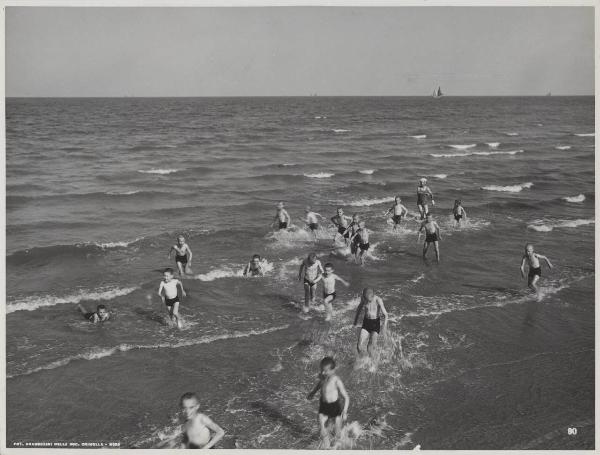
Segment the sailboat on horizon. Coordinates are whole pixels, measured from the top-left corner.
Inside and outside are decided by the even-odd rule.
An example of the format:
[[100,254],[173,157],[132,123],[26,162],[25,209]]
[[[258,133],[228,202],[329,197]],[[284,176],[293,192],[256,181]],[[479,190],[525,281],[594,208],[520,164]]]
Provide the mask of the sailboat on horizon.
[[441,87],[438,86],[438,89],[433,91],[433,98],[439,98],[444,96],[444,95],[441,90]]

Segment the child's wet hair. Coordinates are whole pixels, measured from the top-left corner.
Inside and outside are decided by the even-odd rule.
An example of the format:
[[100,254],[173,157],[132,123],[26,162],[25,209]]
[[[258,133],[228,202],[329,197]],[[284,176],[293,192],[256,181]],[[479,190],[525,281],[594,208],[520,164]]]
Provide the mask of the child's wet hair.
[[334,269],[334,267],[332,263],[326,263],[324,266],[325,269],[329,268]]
[[100,304],[98,305],[97,306],[97,311],[102,310],[106,310],[106,306],[104,304]]
[[199,404],[199,400],[197,395],[193,392],[185,392],[180,398],[180,402],[179,400],[180,406],[182,406],[184,401],[190,399],[195,399]]
[[252,257],[252,259],[259,259],[260,261],[261,257],[261,256],[257,254],[254,254]]
[[173,268],[169,268],[171,267],[167,268],[166,268],[163,273],[168,273],[172,275],[174,274],[174,272]]
[[308,259],[313,260],[313,261],[317,259],[317,254],[313,252],[308,255]]
[[336,364],[333,358],[329,356],[326,357],[321,360],[320,364],[321,368],[324,368],[325,366],[329,366],[332,368],[330,369],[335,369],[336,365]]

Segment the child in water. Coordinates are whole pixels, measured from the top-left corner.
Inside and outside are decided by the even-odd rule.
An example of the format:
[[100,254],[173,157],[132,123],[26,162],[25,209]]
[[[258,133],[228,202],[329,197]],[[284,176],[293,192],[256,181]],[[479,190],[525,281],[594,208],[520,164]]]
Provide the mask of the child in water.
[[522,277],[525,278],[525,266],[527,262],[529,267],[528,278],[528,285],[534,292],[539,293],[539,288],[537,284],[541,276],[541,266],[540,259],[544,260],[551,270],[553,266],[547,257],[543,255],[534,252],[534,246],[531,244],[527,244],[525,248],[525,253],[522,259],[521,268],[520,268]]
[[249,275],[253,277],[258,276],[264,276],[264,271],[262,262],[263,260],[259,254],[255,254],[250,261],[245,267],[243,273],[244,277]]
[[323,297],[327,315],[325,319],[327,321],[331,320],[333,309],[332,304],[336,297],[335,284],[336,281],[340,281],[348,288],[349,283],[334,273],[334,268],[332,263],[326,263],[324,269],[324,273],[317,278],[317,283],[320,279],[323,283]]
[[420,228],[418,232],[418,237],[417,241],[421,240],[420,239],[421,233],[423,229],[425,229],[426,237],[423,248],[423,259],[425,259],[430,244],[433,242],[437,261],[439,264],[440,260],[439,246],[438,241],[442,239],[440,230],[439,226],[433,219],[431,213],[428,213],[426,217],[425,221],[423,221]]
[[383,216],[387,216],[392,213],[393,213],[392,219],[394,223],[394,230],[396,230],[402,220],[403,216],[407,216],[408,212],[407,208],[403,205],[402,205],[400,196],[396,196],[394,204]]
[[308,312],[310,303],[314,302],[315,298],[316,285],[321,275],[324,271],[320,261],[317,258],[316,253],[310,253],[307,258],[301,264],[299,271],[298,279],[303,282],[305,293],[305,298],[303,312]]
[[[181,410],[185,421],[182,426],[181,449],[209,449],[214,447],[223,437],[225,433],[224,430],[207,416],[199,412],[199,400],[196,394],[191,392],[187,392],[181,396],[180,401]],[[214,434],[211,438],[211,430]]]
[[[177,286],[181,287],[182,296],[185,297],[186,293],[181,282],[173,277],[174,272],[172,268],[168,268],[163,272],[164,279],[160,284],[158,294],[167,308],[169,317],[172,322],[176,324],[179,329],[182,325],[178,312],[179,304],[178,290]],[[162,294],[164,289],[164,295]]]
[[350,245],[350,251],[352,255],[356,255],[358,248],[358,239],[356,236],[359,226],[360,219],[358,213],[353,213],[352,220],[342,235],[344,236],[349,235],[349,238],[355,240],[349,241]]
[[461,219],[467,220],[467,215],[465,210],[462,206],[462,201],[460,200],[455,200],[453,211],[453,214],[456,222],[456,226],[460,226],[461,222]]
[[183,235],[179,235],[177,239],[177,244],[172,246],[169,252],[168,257],[170,261],[173,250],[176,254],[175,259],[176,263],[179,273],[180,277],[183,277],[185,273],[192,274],[191,268],[192,252],[190,248],[186,243]]
[[359,354],[363,354],[362,344],[368,339],[367,351],[370,356],[373,356],[377,343],[378,336],[381,329],[381,322],[380,313],[385,318],[384,325],[384,333],[387,328],[388,318],[388,314],[380,297],[375,295],[373,288],[364,288],[362,296],[355,316],[354,325],[357,326],[361,312],[364,308],[364,317],[360,333],[357,344],[357,350]]
[[272,223],[271,226],[276,223],[278,223],[278,230],[285,230],[291,228],[291,218],[287,211],[284,207],[284,202],[278,202],[277,207],[276,214]]
[[312,211],[310,206],[307,206],[305,210],[305,217],[304,221],[312,233],[314,237],[315,243],[317,240],[317,231],[319,227],[318,222],[318,217],[324,220],[324,217],[316,212]]
[[428,179],[422,177],[419,181],[419,185],[417,189],[417,205],[422,219],[424,219],[428,213],[428,199],[430,199],[432,205],[435,205],[432,192],[426,184]]
[[[349,397],[342,381],[337,375],[335,370],[336,366],[334,359],[331,357],[324,357],[320,364],[321,372],[319,381],[307,397],[310,401],[320,389],[321,393],[318,415],[319,426],[324,448],[328,449],[331,445],[330,438],[330,434],[326,426],[332,419],[335,427],[335,437],[339,438],[341,434],[342,424],[347,418],[349,403]],[[340,401],[340,395],[344,398],[343,410]]]
[[336,239],[339,234],[347,245],[350,235],[348,231],[348,225],[352,222],[352,218],[348,216],[344,215],[343,209],[338,206],[336,215],[331,218],[332,223],[334,224],[337,229],[337,232],[334,237],[334,245]]
[[364,254],[368,251],[370,247],[369,240],[369,231],[366,229],[364,220],[358,223],[358,228],[350,240],[351,244],[356,240],[357,247],[355,251],[355,258],[357,263],[364,265]]
[[107,310],[105,305],[101,304],[97,305],[96,312],[89,312],[80,304],[78,304],[78,307],[85,319],[93,323],[104,322],[110,319],[110,312]]

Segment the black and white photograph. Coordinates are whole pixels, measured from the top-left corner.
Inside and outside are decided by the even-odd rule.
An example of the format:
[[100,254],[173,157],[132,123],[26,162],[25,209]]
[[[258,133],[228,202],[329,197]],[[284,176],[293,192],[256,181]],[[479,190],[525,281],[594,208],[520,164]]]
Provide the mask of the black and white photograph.
[[239,3],[79,2],[4,3],[5,245],[3,355],[3,453],[16,454],[27,448],[50,454],[68,449],[519,450],[595,450],[595,411],[595,23],[597,2],[461,5],[415,2],[300,4]]

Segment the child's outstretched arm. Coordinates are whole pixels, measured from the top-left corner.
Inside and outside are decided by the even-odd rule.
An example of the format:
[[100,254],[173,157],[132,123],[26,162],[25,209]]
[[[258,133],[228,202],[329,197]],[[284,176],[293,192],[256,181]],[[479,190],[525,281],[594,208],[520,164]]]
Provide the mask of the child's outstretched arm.
[[191,265],[193,254],[191,249],[190,248],[188,244],[187,248],[188,254],[189,252],[188,259],[188,264]]
[[162,280],[159,286],[158,294],[161,299],[164,305],[165,299],[165,298],[162,292],[164,287],[164,283]]
[[175,249],[174,245],[173,247],[172,245],[171,247],[168,254],[168,258],[170,261],[172,253]]
[[463,208],[462,207],[462,211],[465,221],[467,218],[467,214],[465,209]]
[[181,288],[183,298],[184,297],[186,296],[186,293],[183,287],[183,283],[179,280],[178,279],[177,283]]
[[79,303],[77,305],[79,309],[83,316],[84,314],[84,317],[87,312],[83,306]]
[[342,282],[347,288],[350,285],[349,282],[348,282],[339,276],[338,275],[334,275],[334,278],[339,281]]
[[307,396],[307,400],[311,400],[318,391],[322,386],[323,381],[321,380],[319,380],[319,381]]
[[545,260],[545,261],[550,269],[554,268],[553,267],[553,266],[547,257],[542,255],[538,255],[538,257],[540,257]]
[[291,218],[288,212],[284,209],[283,211],[284,215],[286,218],[288,225],[288,227],[291,227]]
[[250,269],[251,265],[251,264],[249,261],[244,268],[243,271],[243,276],[247,276],[248,273]]
[[377,297],[377,303],[385,319],[384,324],[384,329],[387,328],[388,318],[388,314],[383,303],[383,300],[379,297]]
[[214,435],[205,446],[202,447],[202,449],[210,449],[218,442],[222,439],[225,433],[224,430],[207,416],[205,415],[201,415],[201,422],[210,430],[214,433]]
[[361,300],[357,310],[353,324],[354,326],[358,325],[358,321],[361,313],[364,306],[365,305],[364,298],[361,297]]
[[520,268],[522,278],[525,278],[525,272],[526,256],[523,256]]
[[338,377],[336,382],[339,394],[344,398],[344,406],[342,414],[342,420],[346,420],[347,418],[347,414],[349,406],[349,397],[343,383],[339,377]]
[[393,206],[385,212],[384,215],[385,216],[389,215],[394,209],[394,206]]
[[441,230],[439,226],[436,221],[435,225],[437,230],[438,235],[438,239],[442,241]]

